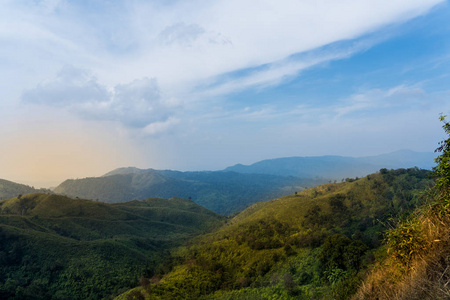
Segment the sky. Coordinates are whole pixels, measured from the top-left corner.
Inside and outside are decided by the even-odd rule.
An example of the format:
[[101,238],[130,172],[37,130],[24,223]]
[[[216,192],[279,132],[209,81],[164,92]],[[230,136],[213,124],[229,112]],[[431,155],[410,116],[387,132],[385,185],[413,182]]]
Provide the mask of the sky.
[[222,0],[202,1],[152,0],[82,0],[0,0],[0,178],[41,187],[55,186],[66,179],[99,176],[115,168],[131,166],[142,168],[187,170],[219,170],[238,163],[249,164],[264,159],[293,156],[337,155],[358,157],[376,155],[403,149],[431,153],[444,136],[438,116],[450,112],[450,4],[442,0]]

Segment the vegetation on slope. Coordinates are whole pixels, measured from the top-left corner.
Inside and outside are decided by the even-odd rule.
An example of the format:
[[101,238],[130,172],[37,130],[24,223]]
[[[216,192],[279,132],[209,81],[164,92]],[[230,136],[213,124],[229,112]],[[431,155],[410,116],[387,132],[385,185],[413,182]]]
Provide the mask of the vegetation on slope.
[[[437,165],[434,169],[436,178],[436,186],[429,191],[428,202],[411,217],[398,224],[390,230],[387,236],[387,244],[386,259],[378,262],[357,293],[354,299],[450,299],[450,137],[441,142],[437,151],[443,153],[436,159]],[[450,124],[442,117],[444,131],[450,136]]]
[[421,192],[431,184],[427,171],[417,169],[383,170],[379,173],[370,175],[362,179],[324,185],[272,201],[256,204],[231,219],[226,226],[215,232],[196,239],[189,247],[178,251],[179,261],[185,261],[163,277],[157,276],[142,282],[142,286],[122,295],[121,299],[214,299],[286,299],[303,297],[316,298],[332,297],[336,299],[345,298],[355,292],[367,265],[375,259],[375,249],[381,245],[386,222],[407,214],[421,203]]
[[209,231],[221,224],[224,218],[199,206],[191,201],[183,199],[150,199],[117,204],[108,204],[80,199],[72,199],[62,196],[36,193],[0,201],[0,299],[97,299],[107,297],[137,284],[139,277],[152,275],[156,268],[167,256],[171,248],[178,246],[193,236]]

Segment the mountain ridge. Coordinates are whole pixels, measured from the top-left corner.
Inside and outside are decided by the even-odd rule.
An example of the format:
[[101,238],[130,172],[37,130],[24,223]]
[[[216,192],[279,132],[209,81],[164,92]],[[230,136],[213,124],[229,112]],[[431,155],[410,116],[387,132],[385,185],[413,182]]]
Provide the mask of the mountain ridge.
[[[337,176],[326,176],[328,170],[319,172],[321,174],[313,173],[302,173],[296,172],[297,168],[292,168],[290,173],[289,169],[277,171],[270,170],[261,172],[250,167],[265,165],[272,162],[278,162],[291,164],[311,162],[320,164],[341,163],[353,164],[355,168],[359,162],[364,167],[370,168],[370,171],[363,170],[360,174],[349,173],[348,177],[353,177],[357,176],[362,177],[377,171],[382,168],[392,169],[416,167],[423,169],[431,169],[434,165],[434,159],[437,155],[432,152],[419,152],[405,149],[395,151],[376,155],[358,157],[334,155],[308,156],[295,156],[272,158],[261,160],[248,165],[238,163],[221,170],[213,171],[187,171],[165,170],[159,170],[151,168],[145,169],[134,167],[125,167],[117,168],[103,175],[101,177],[122,174],[137,174],[149,171],[194,173],[192,172],[225,172],[229,171],[241,173],[263,174],[267,174],[283,176],[312,177],[323,177],[327,179],[342,179]],[[311,166],[311,163],[306,166]]]
[[86,178],[77,180],[71,179],[65,181],[54,189],[54,193],[76,197],[98,200],[109,203],[123,202],[134,200],[140,200],[150,197],[170,198],[175,196],[185,198],[190,198],[196,203],[221,214],[233,214],[256,202],[268,200],[284,195],[290,194],[303,189],[307,186],[314,186],[325,182],[324,180],[310,179],[301,179],[293,177],[279,176],[267,174],[243,174],[235,172],[216,171],[188,172],[149,169],[140,171],[132,170],[132,173],[122,174],[124,170],[119,170],[117,175],[111,173],[107,176]]
[[295,157],[279,158],[260,161],[248,166],[237,165],[218,171],[187,171],[144,169],[133,167],[118,168],[107,173],[100,177],[93,177],[81,179],[68,179],[54,189],[55,193],[76,197],[98,200],[109,203],[130,201],[135,199],[140,200],[150,197],[170,198],[175,196],[193,199],[196,203],[221,214],[229,215],[241,211],[251,204],[283,196],[331,181],[341,181],[347,178],[362,177],[378,171],[383,168],[391,169],[416,167],[431,169],[434,157],[432,153],[423,153],[406,150],[402,150],[386,154],[359,158],[337,156],[333,155],[309,157]]
[[377,171],[382,168],[391,169],[416,167],[424,169],[431,169],[434,165],[435,154],[430,152],[417,152],[409,150],[400,150],[375,156],[357,157],[339,156],[335,155],[315,156],[298,156],[268,159],[256,162],[249,165],[238,164],[225,168],[224,171],[232,171],[241,173],[264,174],[268,174],[284,176],[294,176],[302,178],[309,177],[307,178],[321,177],[334,180],[338,180],[343,178],[362,177]]

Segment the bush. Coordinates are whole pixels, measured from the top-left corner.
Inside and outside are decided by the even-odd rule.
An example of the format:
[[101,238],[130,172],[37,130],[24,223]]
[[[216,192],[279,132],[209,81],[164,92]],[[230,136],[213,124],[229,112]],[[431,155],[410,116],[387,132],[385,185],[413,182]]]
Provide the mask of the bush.
[[420,254],[425,247],[425,239],[423,233],[421,229],[421,224],[416,220],[412,220],[401,223],[394,228],[388,231],[387,235],[388,253],[391,253],[398,262],[407,267],[409,264],[416,255]]

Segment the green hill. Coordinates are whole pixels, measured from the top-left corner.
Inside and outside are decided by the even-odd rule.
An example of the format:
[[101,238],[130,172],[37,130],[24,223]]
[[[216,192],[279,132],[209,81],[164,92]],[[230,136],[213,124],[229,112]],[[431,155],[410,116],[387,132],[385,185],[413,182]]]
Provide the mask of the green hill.
[[416,169],[383,170],[358,180],[324,185],[274,200],[253,205],[236,216],[219,230],[195,239],[188,248],[177,251],[178,261],[185,261],[163,277],[154,277],[145,282],[141,286],[122,295],[118,299],[138,299],[144,297],[154,299],[252,299],[345,298],[355,292],[364,270],[374,259],[383,239],[383,233],[387,229],[386,225],[401,216],[407,215],[421,203],[421,193],[433,184],[428,171]]
[[311,187],[328,181],[321,179],[301,179],[293,177],[287,177],[259,174],[241,174],[233,172],[188,172],[152,170],[153,169],[144,170],[133,168],[121,168],[113,171],[101,177],[97,177],[73,180],[67,180],[54,189],[55,193],[81,198],[98,200],[109,203],[130,201],[135,199],[139,200],[151,197],[171,198],[175,196],[185,198],[190,198],[198,204],[223,215],[229,215],[240,211],[254,203],[268,200],[302,190],[307,186]]
[[5,199],[16,197],[19,195],[29,194],[30,193],[43,192],[47,193],[51,191],[44,189],[36,189],[27,185],[17,183],[2,179],[0,179],[0,200]]
[[152,274],[156,268],[167,256],[172,248],[180,245],[190,238],[219,226],[223,221],[223,217],[199,206],[192,201],[178,198],[166,199],[151,198],[143,201],[134,201],[117,204],[109,204],[81,199],[72,199],[64,196],[34,193],[7,200],[0,201],[0,290],[0,299],[94,299],[105,298],[137,284],[139,277]]

